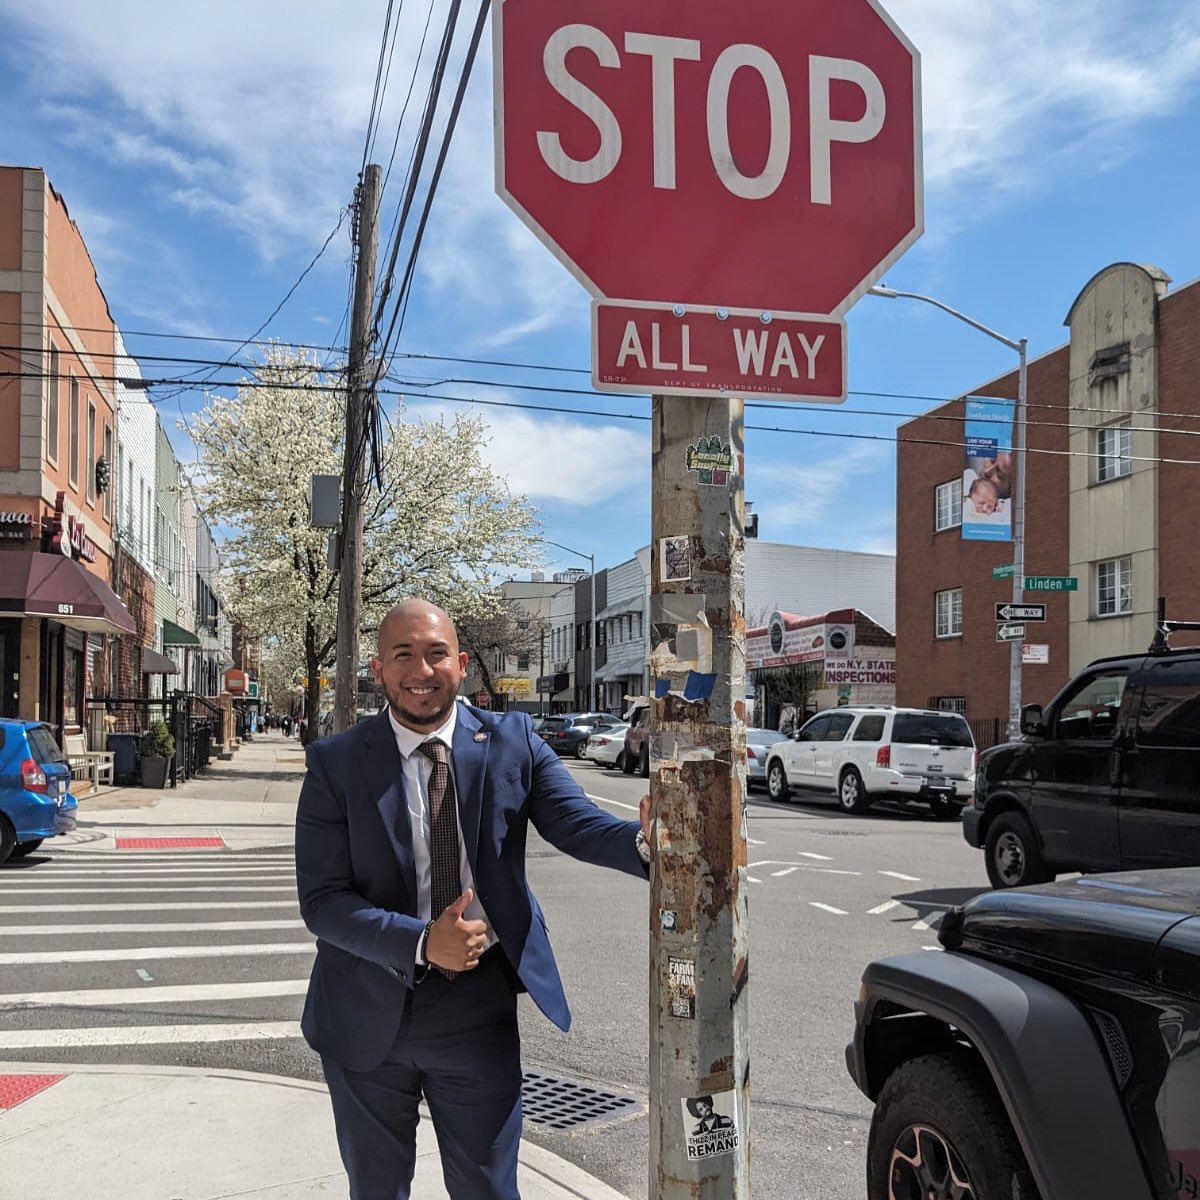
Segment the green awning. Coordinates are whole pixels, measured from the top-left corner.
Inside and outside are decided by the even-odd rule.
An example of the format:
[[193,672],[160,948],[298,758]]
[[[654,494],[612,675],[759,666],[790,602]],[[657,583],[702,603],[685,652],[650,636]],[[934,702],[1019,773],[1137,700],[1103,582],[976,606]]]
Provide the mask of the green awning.
[[163,618],[163,646],[174,645],[200,647],[200,642],[198,636],[167,619]]

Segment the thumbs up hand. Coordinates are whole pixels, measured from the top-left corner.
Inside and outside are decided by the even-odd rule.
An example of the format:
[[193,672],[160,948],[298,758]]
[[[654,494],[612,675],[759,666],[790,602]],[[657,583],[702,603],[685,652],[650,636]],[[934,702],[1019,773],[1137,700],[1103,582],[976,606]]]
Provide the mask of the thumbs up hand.
[[468,887],[460,896],[443,910],[430,927],[424,948],[426,961],[442,968],[458,972],[474,969],[487,944],[487,924],[481,920],[465,918],[463,914],[472,901],[475,893]]

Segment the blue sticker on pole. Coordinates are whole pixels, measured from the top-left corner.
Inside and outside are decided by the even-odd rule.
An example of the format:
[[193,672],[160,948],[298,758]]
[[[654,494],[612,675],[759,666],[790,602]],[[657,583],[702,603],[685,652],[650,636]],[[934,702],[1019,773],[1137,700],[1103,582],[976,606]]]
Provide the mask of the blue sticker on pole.
[[660,699],[668,695],[670,690],[670,680],[667,678],[658,678],[655,683],[655,698]]
[[708,698],[713,692],[717,676],[713,673],[703,673],[689,670],[684,689],[684,700],[693,701]]
[[1015,483],[1015,467],[1012,451],[1012,430],[1014,403],[1010,400],[971,396],[966,398],[964,439],[965,459],[962,500],[961,535],[964,540],[1012,541],[1012,496]]

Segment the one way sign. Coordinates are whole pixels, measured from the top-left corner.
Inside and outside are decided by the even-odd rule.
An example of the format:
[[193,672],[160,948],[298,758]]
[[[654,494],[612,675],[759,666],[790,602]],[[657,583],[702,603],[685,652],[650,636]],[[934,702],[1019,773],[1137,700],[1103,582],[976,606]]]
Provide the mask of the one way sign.
[[995,618],[997,622],[1022,621],[1046,621],[1046,606],[1042,604],[1019,605],[1010,603],[996,603],[995,608]]

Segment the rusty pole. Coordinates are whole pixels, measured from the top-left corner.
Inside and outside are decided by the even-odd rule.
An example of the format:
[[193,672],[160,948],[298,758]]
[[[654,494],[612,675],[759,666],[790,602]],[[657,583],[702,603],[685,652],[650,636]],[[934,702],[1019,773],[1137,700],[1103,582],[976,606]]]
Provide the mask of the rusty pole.
[[749,1196],[749,1080],[745,793],[744,454],[744,403],[739,399],[659,395],[653,399],[650,625],[651,722],[650,787],[656,852],[651,873],[650,1052],[650,1169],[648,1194],[651,1200],[746,1200]]

